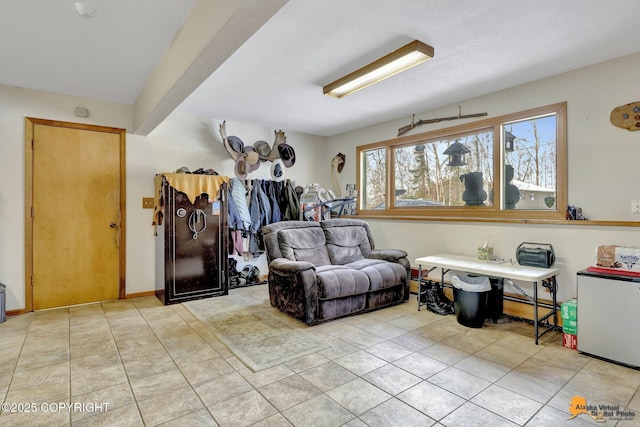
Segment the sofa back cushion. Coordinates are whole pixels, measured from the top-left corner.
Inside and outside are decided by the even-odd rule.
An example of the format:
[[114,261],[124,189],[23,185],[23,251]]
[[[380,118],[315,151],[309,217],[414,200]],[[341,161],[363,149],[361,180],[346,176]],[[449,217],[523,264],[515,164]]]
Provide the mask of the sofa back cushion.
[[284,221],[280,222],[274,223],[265,226],[262,228],[262,232],[268,263],[277,258],[282,258],[283,256],[280,249],[280,245],[278,239],[278,231],[286,229],[302,229],[315,228],[320,229],[320,224],[316,222],[304,221]]
[[370,255],[372,248],[367,229],[361,225],[347,225],[343,226],[331,227],[324,228],[327,244],[328,253],[332,263],[341,265],[366,258]]
[[278,231],[277,236],[280,249],[283,257],[293,261],[306,261],[318,266],[332,264],[327,250],[325,236],[323,229],[319,227],[309,228],[287,229]]

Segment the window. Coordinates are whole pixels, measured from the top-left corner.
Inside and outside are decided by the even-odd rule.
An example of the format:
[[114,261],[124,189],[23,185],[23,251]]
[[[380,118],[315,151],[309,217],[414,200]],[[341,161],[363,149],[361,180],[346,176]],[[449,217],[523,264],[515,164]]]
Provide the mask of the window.
[[520,220],[555,220],[564,219],[567,196],[566,183],[566,102],[549,106],[421,134],[357,147],[358,165],[358,188],[363,188],[358,202],[359,214],[390,217],[461,218]]

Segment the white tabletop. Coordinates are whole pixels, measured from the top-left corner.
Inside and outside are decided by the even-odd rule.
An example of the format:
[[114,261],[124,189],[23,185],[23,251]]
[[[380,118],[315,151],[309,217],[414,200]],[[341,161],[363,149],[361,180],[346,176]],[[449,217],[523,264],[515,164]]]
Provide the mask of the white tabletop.
[[537,282],[542,280],[559,274],[559,268],[555,267],[547,268],[530,267],[517,264],[512,264],[508,261],[501,263],[490,261],[479,260],[474,257],[449,254],[440,254],[438,255],[416,258],[414,262],[423,267],[433,267],[457,270],[465,272],[479,274],[494,277],[498,277],[531,282]]

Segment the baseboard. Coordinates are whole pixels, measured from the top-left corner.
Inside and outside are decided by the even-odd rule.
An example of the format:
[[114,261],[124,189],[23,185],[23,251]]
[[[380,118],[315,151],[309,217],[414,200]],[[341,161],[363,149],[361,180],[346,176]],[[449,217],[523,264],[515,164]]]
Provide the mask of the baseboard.
[[6,316],[10,316],[21,315],[26,313],[25,309],[20,309],[16,310],[10,310],[6,311]]
[[136,298],[152,296],[156,296],[156,290],[151,290],[153,291],[148,291],[136,293],[128,294],[126,295],[126,299]]

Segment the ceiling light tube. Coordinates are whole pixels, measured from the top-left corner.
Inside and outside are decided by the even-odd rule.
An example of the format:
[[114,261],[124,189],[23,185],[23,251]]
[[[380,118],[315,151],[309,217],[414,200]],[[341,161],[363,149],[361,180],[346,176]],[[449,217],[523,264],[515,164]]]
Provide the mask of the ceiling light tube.
[[430,59],[434,56],[434,48],[417,40],[416,40],[391,53],[345,76],[323,87],[323,93],[329,95],[340,98],[392,76]]

